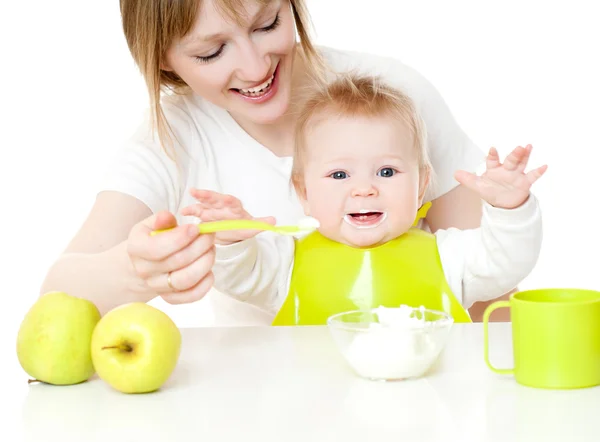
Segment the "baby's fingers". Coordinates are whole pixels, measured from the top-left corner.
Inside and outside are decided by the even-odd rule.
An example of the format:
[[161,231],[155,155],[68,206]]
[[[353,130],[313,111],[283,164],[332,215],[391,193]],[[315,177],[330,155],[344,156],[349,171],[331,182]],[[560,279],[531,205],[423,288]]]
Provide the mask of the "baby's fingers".
[[497,167],[500,166],[500,161],[498,152],[495,147],[491,147],[489,151],[488,155],[486,159],[486,165],[487,169],[492,169]]
[[532,170],[526,174],[528,181],[532,184],[536,181],[545,173],[547,169],[547,165],[544,165]]
[[523,158],[526,154],[526,149],[520,146],[516,147],[506,158],[503,165],[506,170],[515,171],[519,166]]
[[520,159],[520,161],[517,167],[517,171],[520,172],[524,172],[527,166],[530,156],[532,148],[533,147],[529,144],[523,149],[523,153]]
[[193,188],[189,191],[191,195],[198,200],[205,206],[209,206],[213,208],[241,208],[242,206],[241,202],[236,198],[232,196],[208,190],[202,190]]
[[478,188],[477,184],[479,180],[478,176],[469,172],[463,170],[459,170],[455,172],[454,177],[460,184],[469,189],[478,192]]
[[206,201],[210,199],[215,197],[216,192],[215,192],[208,190],[194,188],[190,188],[190,195],[199,200]]
[[201,212],[200,219],[205,222],[211,221],[215,221],[237,219],[251,219],[252,217],[243,210],[238,210],[226,207],[222,208],[204,207]]
[[272,216],[268,216],[266,217],[262,217],[254,218],[255,220],[267,223],[273,225],[277,224],[276,223],[276,218]]
[[204,207],[200,204],[192,204],[192,205],[182,208],[180,213],[184,216],[192,216],[200,218],[204,210]]

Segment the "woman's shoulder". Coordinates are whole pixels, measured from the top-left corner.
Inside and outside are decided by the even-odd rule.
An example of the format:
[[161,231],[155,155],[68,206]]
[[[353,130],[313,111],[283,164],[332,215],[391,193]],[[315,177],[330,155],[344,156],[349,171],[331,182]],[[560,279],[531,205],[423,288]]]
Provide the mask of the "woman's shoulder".
[[192,93],[170,93],[168,94],[163,94],[160,102],[163,114],[170,124],[187,126],[194,125],[198,125],[207,116],[206,101]]
[[397,58],[391,56],[359,51],[335,48],[323,46],[319,46],[318,50],[327,63],[337,73],[353,71],[359,74],[378,76],[384,80],[393,83],[397,83],[400,81],[407,83],[418,83],[429,84],[424,76],[416,69]]
[[175,157],[180,168],[185,168],[195,160],[197,162],[204,154],[205,149],[199,148],[202,144],[199,140],[203,139],[204,116],[202,110],[194,96],[189,94],[163,94],[160,100],[160,108],[164,124],[158,124],[149,106],[144,110],[135,128],[131,134],[122,144],[118,150],[117,155],[136,157],[136,162],[144,161],[163,165],[169,169],[175,166]]
[[[398,89],[407,94],[414,102],[417,108],[426,114],[438,107],[442,98],[436,87],[417,69],[392,56],[383,55],[364,52],[326,47],[319,47],[320,52],[328,65],[336,73],[344,73],[351,72],[361,75],[367,75],[376,76],[389,85]],[[444,113],[438,109],[432,114]]]
[[174,212],[179,208],[183,197],[187,198],[184,189],[190,186],[204,187],[212,184],[214,159],[210,148],[201,132],[204,126],[202,112],[192,95],[163,95],[160,100],[161,108],[165,119],[168,124],[167,136],[161,139],[157,126],[153,123],[152,112],[147,108],[132,134],[123,141],[112,157],[100,189],[112,189],[134,196],[143,202],[155,212],[164,208]]
[[205,143],[209,142],[220,143],[233,132],[234,134],[237,128],[228,112],[216,105],[192,92],[183,94],[175,94],[163,95],[161,101],[161,105],[165,118],[174,131],[180,132],[184,136],[196,138],[195,143],[201,138]]
[[153,150],[161,151],[165,146],[161,145],[159,131],[163,134],[163,141],[170,140],[169,144],[174,143],[174,149],[188,150],[193,145],[197,153],[198,140],[205,139],[205,135],[210,132],[210,128],[215,126],[215,122],[218,118],[215,113],[211,111],[204,100],[192,93],[169,93],[161,95],[160,106],[161,118],[164,124],[160,126],[151,107],[146,107],[139,120],[135,130],[129,140],[135,144],[143,144],[145,148],[149,147]]
[[375,67],[379,64],[385,64],[391,61],[397,62],[398,60],[392,57],[368,52],[330,47],[332,46],[321,46],[323,45],[317,47],[320,54],[331,64],[335,67],[341,67],[341,68],[353,66],[370,66]]

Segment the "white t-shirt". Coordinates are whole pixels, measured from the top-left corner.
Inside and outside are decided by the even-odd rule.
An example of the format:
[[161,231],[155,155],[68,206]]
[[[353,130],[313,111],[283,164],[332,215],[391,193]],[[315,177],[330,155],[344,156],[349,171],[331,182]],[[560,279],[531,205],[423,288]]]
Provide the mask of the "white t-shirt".
[[[539,257],[542,240],[542,217],[538,202],[533,193],[524,204],[515,209],[494,208],[484,201],[481,228],[462,230],[454,228],[436,231],[435,235],[442,268],[451,291],[464,308],[468,310],[476,301],[486,301],[500,297],[517,286],[533,269]],[[270,232],[263,232],[253,238],[226,246],[217,246],[217,257],[214,268],[215,288],[243,302],[255,305],[274,318],[287,296],[294,262],[294,238]]]
[[[233,195],[241,200],[246,210],[254,216],[275,216],[279,224],[293,224],[304,214],[289,181],[292,164],[292,157],[278,157],[246,133],[226,111],[194,94],[168,96],[163,99],[164,113],[181,146],[177,150],[179,165],[175,164],[163,150],[156,137],[150,133],[150,121],[143,124],[130,140],[117,153],[99,189],[117,191],[133,196],[147,205],[153,213],[166,209],[175,214],[180,222],[198,222],[195,218],[181,217],[179,209],[195,202],[188,190],[193,187],[207,189]],[[368,54],[324,48],[319,49],[334,71],[354,70],[360,73],[378,75],[391,85],[402,90],[412,98],[426,125],[430,157],[437,185],[426,194],[426,200],[432,200],[448,192],[458,184],[452,176],[459,169],[475,172],[486,156],[468,137],[457,123],[438,91],[418,72],[395,59]],[[242,325],[268,322],[269,318],[249,305],[213,290],[202,302],[211,301],[216,323]]]

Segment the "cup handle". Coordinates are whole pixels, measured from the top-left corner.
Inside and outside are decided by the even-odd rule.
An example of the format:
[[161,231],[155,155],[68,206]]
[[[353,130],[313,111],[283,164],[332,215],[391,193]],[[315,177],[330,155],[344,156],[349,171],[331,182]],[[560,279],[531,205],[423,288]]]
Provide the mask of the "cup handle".
[[508,369],[501,369],[494,367],[491,363],[489,359],[489,344],[488,325],[490,316],[493,311],[499,308],[510,308],[510,301],[499,301],[494,303],[487,307],[484,313],[483,319],[484,335],[484,355],[485,361],[487,365],[493,372],[504,375],[509,375],[514,374],[514,368]]

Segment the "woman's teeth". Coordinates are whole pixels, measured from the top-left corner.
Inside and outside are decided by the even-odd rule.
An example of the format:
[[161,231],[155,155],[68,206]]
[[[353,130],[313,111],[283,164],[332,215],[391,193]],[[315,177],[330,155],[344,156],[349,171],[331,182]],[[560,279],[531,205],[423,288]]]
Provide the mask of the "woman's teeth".
[[239,89],[239,92],[244,95],[253,97],[262,95],[269,89],[274,79],[275,73],[266,81],[260,85],[256,87],[247,89]]

